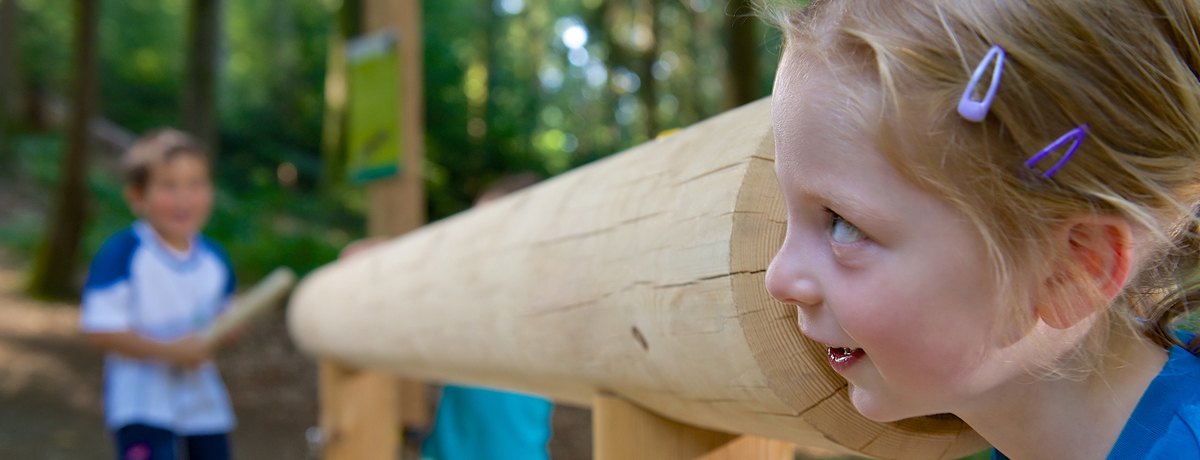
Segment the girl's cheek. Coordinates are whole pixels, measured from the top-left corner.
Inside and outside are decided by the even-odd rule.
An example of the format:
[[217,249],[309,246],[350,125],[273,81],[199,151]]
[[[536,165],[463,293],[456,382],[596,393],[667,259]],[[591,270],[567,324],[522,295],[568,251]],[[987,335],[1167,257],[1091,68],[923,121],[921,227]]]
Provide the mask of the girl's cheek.
[[834,258],[842,267],[853,270],[861,270],[869,268],[876,249],[871,241],[867,240],[851,244],[838,244],[834,243],[830,245],[831,251]]
[[902,287],[869,279],[860,279],[841,290],[843,297],[838,303],[838,318],[846,332],[861,346],[873,346],[877,348],[896,349],[908,346],[907,338],[920,327],[912,321],[921,309],[909,304],[912,300]]

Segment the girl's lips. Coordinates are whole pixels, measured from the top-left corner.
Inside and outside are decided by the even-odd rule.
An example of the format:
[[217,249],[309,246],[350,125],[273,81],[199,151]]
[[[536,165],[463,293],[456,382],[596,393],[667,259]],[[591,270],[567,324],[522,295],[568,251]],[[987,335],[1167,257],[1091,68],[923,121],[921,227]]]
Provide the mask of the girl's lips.
[[851,349],[847,348],[829,347],[828,352],[829,361],[834,370],[840,373],[852,366],[859,361],[865,356],[865,352],[861,348]]

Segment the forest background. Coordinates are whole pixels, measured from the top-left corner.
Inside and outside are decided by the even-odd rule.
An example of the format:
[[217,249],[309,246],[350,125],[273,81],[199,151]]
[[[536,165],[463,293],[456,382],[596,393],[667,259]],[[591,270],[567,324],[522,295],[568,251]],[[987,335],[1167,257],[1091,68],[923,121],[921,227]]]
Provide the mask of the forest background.
[[[274,267],[285,264],[303,273],[333,259],[340,247],[364,234],[365,190],[344,178],[344,87],[338,77],[346,39],[360,34],[361,0],[0,0],[0,244],[11,256],[30,264],[32,294],[46,299],[76,296],[88,261],[105,237],[134,220],[124,204],[115,159],[133,136],[161,126],[182,127],[214,146],[218,191],[214,215],[205,232],[229,247],[240,280],[251,283]],[[443,0],[423,2],[426,136],[425,180],[430,221],[465,210],[484,187],[505,174],[533,171],[547,178],[646,141],[664,131],[686,126],[769,93],[780,46],[779,33],[753,17],[748,1],[696,0]]]

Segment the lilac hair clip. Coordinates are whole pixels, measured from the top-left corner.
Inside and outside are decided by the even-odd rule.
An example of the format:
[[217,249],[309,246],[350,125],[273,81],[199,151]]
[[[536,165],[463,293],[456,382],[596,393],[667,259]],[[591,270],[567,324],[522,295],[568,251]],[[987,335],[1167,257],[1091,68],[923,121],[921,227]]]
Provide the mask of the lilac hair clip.
[[1058,149],[1070,141],[1072,142],[1066,152],[1054,166],[1041,175],[1044,178],[1048,178],[1054,174],[1063,167],[1076,151],[1089,132],[1090,126],[1086,123],[1073,129],[1058,139],[1029,159],[1024,165],[1030,168],[1036,170],[1034,165],[1043,159],[1052,152]]
[[[989,51],[974,71],[970,81],[963,93],[958,106],[958,112],[965,119],[976,122],[982,122],[986,117],[997,92],[1001,78],[1006,56],[1005,50],[998,45],[994,45]],[[995,63],[991,81],[989,87],[982,100],[976,101],[972,99],[978,85],[984,74],[987,67],[994,59]]]

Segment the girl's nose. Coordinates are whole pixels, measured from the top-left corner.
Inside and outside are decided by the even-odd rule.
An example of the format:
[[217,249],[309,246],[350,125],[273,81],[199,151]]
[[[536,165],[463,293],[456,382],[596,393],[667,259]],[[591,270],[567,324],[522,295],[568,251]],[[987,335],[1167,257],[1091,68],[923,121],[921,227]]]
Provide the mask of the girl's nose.
[[769,293],[776,299],[784,303],[797,305],[802,307],[819,305],[823,299],[820,287],[815,276],[810,272],[811,264],[805,263],[805,258],[802,252],[793,250],[785,241],[784,246],[775,256],[768,268],[766,278],[766,286]]

